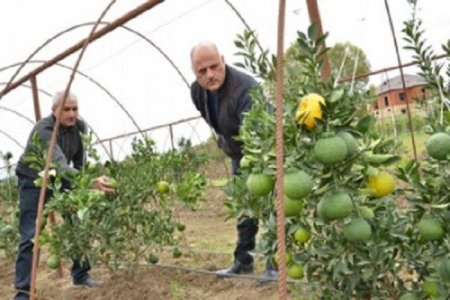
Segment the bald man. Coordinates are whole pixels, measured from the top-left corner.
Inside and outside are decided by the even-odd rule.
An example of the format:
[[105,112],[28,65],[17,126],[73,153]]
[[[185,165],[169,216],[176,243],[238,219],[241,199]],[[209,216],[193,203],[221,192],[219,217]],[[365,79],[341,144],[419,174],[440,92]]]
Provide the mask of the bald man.
[[[239,134],[239,129],[243,120],[243,113],[251,108],[250,90],[258,84],[254,78],[226,64],[216,45],[209,42],[200,42],[191,49],[191,59],[192,69],[197,79],[191,86],[191,96],[194,104],[204,119],[214,130],[218,137],[218,145],[231,160],[232,171],[233,175],[239,174],[239,163],[243,155],[241,142],[234,140]],[[234,252],[234,262],[230,267],[216,272],[219,277],[229,276],[235,274],[244,274],[253,273],[253,257],[248,253],[255,248],[255,238],[258,231],[258,225],[257,220],[244,216],[239,219],[237,226],[238,238]],[[277,273],[269,263],[263,278],[269,279],[276,279]]]

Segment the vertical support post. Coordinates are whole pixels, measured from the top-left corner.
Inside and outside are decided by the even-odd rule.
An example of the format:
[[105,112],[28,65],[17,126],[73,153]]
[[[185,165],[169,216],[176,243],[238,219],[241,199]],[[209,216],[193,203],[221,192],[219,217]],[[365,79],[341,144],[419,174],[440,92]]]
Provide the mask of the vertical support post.
[[[32,90],[34,109],[36,122],[38,122],[41,118],[41,113],[39,100],[37,83],[36,76],[31,76],[30,79]],[[56,222],[55,214],[52,212],[48,215],[50,222],[53,226]],[[63,274],[62,268],[60,265],[57,272],[59,277],[62,278]],[[40,226],[40,224],[36,224],[36,226]]]
[[[317,0],[306,0],[308,8],[308,12],[311,24],[315,24],[317,28],[317,33],[320,37],[323,33],[321,20],[320,13],[317,2]],[[323,58],[324,62],[322,70],[322,77],[324,81],[328,80],[329,76],[330,78],[331,70],[330,64],[327,53],[323,53]]]
[[287,300],[286,263],[286,243],[284,203],[283,182],[283,178],[284,174],[283,169],[284,162],[283,161],[284,153],[283,144],[283,112],[284,108],[283,104],[284,60],[283,61],[284,53],[284,38],[285,20],[286,0],[279,0],[279,6],[277,40],[277,54],[276,75],[275,98],[276,108],[275,113],[275,139],[276,161],[276,182],[275,186],[276,204],[277,243],[278,259],[278,284],[279,300]]
[[411,110],[409,105],[409,101],[406,89],[402,64],[398,45],[396,37],[393,23],[388,2],[388,0],[384,0],[385,4],[386,11],[388,16],[390,26],[396,52],[396,53],[402,86],[402,91],[405,96],[405,98],[408,120],[408,124],[411,136],[411,141],[413,149],[414,157],[415,161],[419,160],[418,159],[417,154],[416,142],[415,144],[414,128],[412,124],[412,119]]
[[109,143],[109,148],[110,154],[110,158],[113,159],[113,152],[112,141],[110,138]]
[[31,76],[33,77],[30,77],[30,80],[32,88],[33,103],[34,105],[35,118],[36,122],[40,120],[41,118],[41,114],[39,100],[38,92],[37,81],[35,76]]
[[169,126],[169,130],[171,143],[172,150],[175,150],[174,141],[173,131],[173,127],[171,123]]

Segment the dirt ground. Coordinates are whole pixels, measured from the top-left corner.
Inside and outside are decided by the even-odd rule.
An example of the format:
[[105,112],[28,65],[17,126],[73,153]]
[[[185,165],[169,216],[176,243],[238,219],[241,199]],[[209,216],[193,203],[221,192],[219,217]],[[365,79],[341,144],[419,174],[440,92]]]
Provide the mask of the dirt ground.
[[[231,262],[233,249],[235,241],[235,220],[225,221],[226,210],[223,204],[225,197],[221,189],[213,186],[207,192],[206,199],[198,210],[194,212],[184,209],[177,211],[180,217],[186,225],[185,233],[180,247],[183,252],[183,257],[175,260],[170,254],[172,249],[167,249],[166,253],[162,255],[159,263],[155,266],[144,264],[139,268],[132,278],[123,272],[111,273],[103,266],[95,266],[91,272],[94,278],[102,280],[104,284],[100,289],[88,289],[72,285],[69,270],[69,263],[65,261],[63,278],[59,278],[56,271],[47,268],[44,262],[40,264],[37,277],[38,300],[93,299],[204,299],[230,300],[278,299],[278,287],[276,283],[259,286],[255,278],[240,278],[220,279],[216,277],[213,271],[226,266]],[[14,273],[14,263],[0,256],[0,299],[11,299],[14,293],[13,281]],[[218,170],[207,172],[212,174],[210,178],[226,178],[225,171],[219,171],[222,167]],[[255,276],[261,273],[263,269],[263,263],[258,260]],[[41,260],[45,261],[46,254],[43,250]]]

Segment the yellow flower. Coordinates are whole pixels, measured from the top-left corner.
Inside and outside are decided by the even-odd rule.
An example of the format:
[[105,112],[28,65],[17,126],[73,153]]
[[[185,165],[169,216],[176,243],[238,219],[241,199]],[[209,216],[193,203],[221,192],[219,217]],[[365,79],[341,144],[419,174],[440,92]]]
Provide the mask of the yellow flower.
[[322,109],[321,104],[325,104],[324,98],[320,95],[315,93],[311,93],[303,97],[300,102],[296,111],[295,118],[298,124],[305,125],[309,129],[313,129],[316,124],[316,119],[322,119]]

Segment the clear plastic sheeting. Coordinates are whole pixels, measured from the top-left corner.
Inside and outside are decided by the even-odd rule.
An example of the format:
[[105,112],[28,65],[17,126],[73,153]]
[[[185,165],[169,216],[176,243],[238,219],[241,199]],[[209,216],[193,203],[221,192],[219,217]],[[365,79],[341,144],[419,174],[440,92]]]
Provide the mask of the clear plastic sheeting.
[[[227,63],[241,62],[241,57],[234,56],[238,49],[233,45],[237,35],[244,31],[245,25],[228,3],[222,0],[166,1],[128,22],[126,26],[143,36],[138,35],[123,28],[118,28],[89,45],[76,75],[72,89],[79,99],[80,113],[101,140],[137,131],[136,124],[141,130],[198,116],[197,112],[190,99],[190,93],[182,77],[189,83],[194,80],[190,64],[190,51],[193,45],[204,39],[216,42]],[[24,60],[40,46],[48,42],[18,74],[19,78],[86,37],[93,26],[81,26],[67,32],[50,41],[52,37],[80,24],[95,22],[109,1],[54,1],[46,0],[38,1],[27,0],[23,1],[5,1],[0,12],[0,24],[2,31],[2,46],[0,50],[0,90],[2,90]],[[361,48],[366,53],[372,71],[396,65],[397,61],[383,1],[371,0],[353,0],[339,1],[323,0],[318,2],[324,31],[329,33],[327,47],[339,42],[349,42]],[[28,119],[35,120],[30,82],[0,98],[0,130],[24,145],[33,125]],[[229,1],[248,25],[255,31],[262,46],[274,53],[276,46],[276,28],[278,0],[266,0],[263,4],[253,0]],[[441,46],[450,36],[450,22],[446,13],[450,10],[450,3],[443,1],[419,1],[418,16],[422,19],[427,38],[436,54],[441,54]],[[77,56],[75,53],[36,77],[42,118],[50,114],[52,93],[65,88]],[[211,136],[211,132],[202,120],[172,126],[172,136],[168,127],[147,132],[156,142],[158,151],[169,150],[181,137],[190,138],[194,144],[202,142]],[[295,41],[297,30],[305,31],[309,24],[308,12],[305,1],[288,1],[285,30],[285,50]],[[402,37],[403,22],[412,17],[408,1],[389,1],[397,37],[401,47],[405,46]],[[121,159],[129,153],[132,139],[137,135],[128,135],[99,147],[103,159],[107,157],[105,150],[112,151],[114,158]],[[106,22],[112,22],[144,2],[132,0],[117,2],[102,20]],[[0,152],[10,151],[13,155],[12,163],[16,162],[22,151],[19,145],[5,135],[0,134]],[[410,62],[412,53],[401,50],[402,62]],[[370,77],[370,83],[379,85],[380,75]],[[0,176],[5,174],[4,163],[0,161]],[[416,74],[416,68],[409,68],[408,73]],[[392,71],[389,77],[398,76],[398,71]],[[22,117],[11,111],[19,112]]]

